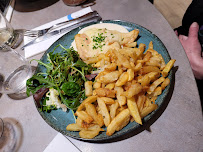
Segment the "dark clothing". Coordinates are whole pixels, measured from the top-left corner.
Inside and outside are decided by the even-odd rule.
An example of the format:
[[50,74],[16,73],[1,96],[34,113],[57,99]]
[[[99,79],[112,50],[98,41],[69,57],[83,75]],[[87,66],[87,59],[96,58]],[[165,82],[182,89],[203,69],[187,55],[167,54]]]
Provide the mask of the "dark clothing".
[[187,9],[183,17],[182,22],[182,26],[181,26],[177,28],[178,34],[179,34],[183,35],[188,36],[188,33],[190,25],[194,22],[197,22],[201,28],[202,24],[203,26],[203,0],[193,0],[192,2]]
[[[193,0],[191,4],[189,6],[184,15],[182,22],[182,26],[179,27],[174,30],[176,30],[179,32],[177,33],[183,35],[188,36],[189,29],[190,25],[194,22],[197,22],[199,25],[200,29],[198,35],[199,40],[202,47],[202,52],[203,50],[203,0]],[[200,97],[202,104],[202,110],[203,108],[203,80],[196,80],[199,92]]]

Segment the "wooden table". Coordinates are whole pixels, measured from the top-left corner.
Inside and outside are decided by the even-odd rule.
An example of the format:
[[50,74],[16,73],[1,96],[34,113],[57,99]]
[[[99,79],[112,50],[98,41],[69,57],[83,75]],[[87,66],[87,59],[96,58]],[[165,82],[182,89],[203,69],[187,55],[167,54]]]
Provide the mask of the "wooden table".
[[[115,151],[119,152],[128,151],[139,151],[143,152],[152,151],[160,152],[167,151],[199,152],[203,150],[203,126],[201,105],[195,80],[186,55],[179,41],[170,26],[164,18],[155,8],[151,3],[146,0],[119,0],[98,0],[92,7],[93,10],[97,10],[104,20],[107,19],[118,19],[133,22],[143,26],[150,30],[160,38],[168,50],[172,58],[177,60],[175,64],[176,70],[174,88],[166,106],[159,118],[151,124],[150,129],[146,130],[142,130],[135,135],[126,139],[115,142],[99,144],[84,142],[69,138],[81,151],[87,152],[106,152]],[[14,100],[3,94],[0,98],[0,116],[4,118],[7,117],[14,119],[22,129],[22,141],[19,151],[26,152],[38,152],[43,151],[50,142],[56,136],[57,132],[48,125],[40,116],[34,104],[32,97],[20,100]],[[31,29],[81,9],[81,7],[69,7],[65,5],[60,1],[49,7],[36,12],[25,13],[14,11],[11,23],[14,28],[20,28]],[[35,57],[36,58],[40,58],[42,54]]]

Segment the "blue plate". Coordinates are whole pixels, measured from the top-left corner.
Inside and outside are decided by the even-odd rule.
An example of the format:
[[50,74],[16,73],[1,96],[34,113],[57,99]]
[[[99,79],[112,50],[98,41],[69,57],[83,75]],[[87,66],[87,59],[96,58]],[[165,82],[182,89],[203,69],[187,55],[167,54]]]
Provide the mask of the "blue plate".
[[[68,131],[67,132],[66,127],[68,124],[75,123],[74,119],[73,114],[70,110],[66,112],[64,112],[60,109],[57,110],[53,110],[49,113],[45,112],[42,112],[38,110],[43,119],[53,128],[64,135],[77,139],[82,140],[93,142],[98,142],[114,140],[126,134],[136,130],[140,128],[141,126],[135,122],[130,123],[120,131],[116,132],[111,136],[106,136],[106,132],[102,132],[97,136],[93,139],[81,139],[78,132]],[[137,41],[138,44],[143,43],[147,45],[148,47],[149,42],[153,40],[153,45],[155,50],[162,55],[166,63],[170,61],[170,56],[166,48],[159,38],[150,31],[143,27],[139,25],[133,23],[117,20],[106,20],[104,21],[99,22],[102,23],[111,23],[118,24],[124,27],[129,31],[131,31],[134,29],[139,29],[139,37]],[[67,48],[69,48],[70,47],[75,35],[83,28],[93,24],[90,24],[77,28],[66,34],[56,41],[44,54],[40,60],[46,63],[47,61],[47,53],[51,52],[58,44],[60,44]],[[171,86],[171,84],[166,87],[166,88],[161,95],[157,98],[156,103],[158,104],[159,108],[151,113],[147,116],[144,118],[143,122],[146,123],[150,120],[161,106],[165,100]],[[46,70],[44,66],[38,65],[36,73],[37,72],[45,72]],[[173,71],[171,70],[168,77],[171,81],[172,83],[172,79]],[[59,52],[62,50],[59,46],[55,51]]]

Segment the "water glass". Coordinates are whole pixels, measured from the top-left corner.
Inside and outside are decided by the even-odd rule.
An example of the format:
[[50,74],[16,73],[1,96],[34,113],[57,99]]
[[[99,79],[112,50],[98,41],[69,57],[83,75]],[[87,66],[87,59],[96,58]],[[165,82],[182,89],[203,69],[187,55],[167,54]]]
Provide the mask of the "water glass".
[[5,44],[11,47],[12,48],[16,48],[20,45],[23,40],[23,33],[21,33],[17,30],[14,30],[10,23],[9,23],[5,17],[0,10],[0,46],[4,44]]
[[0,93],[4,93],[9,94],[14,93],[18,93],[25,89],[26,87],[26,83],[27,79],[31,77],[32,73],[31,66],[27,60],[17,52],[6,45],[4,45],[0,47]]
[[20,141],[21,133],[18,127],[9,119],[4,119],[0,118],[0,151],[3,152],[13,152],[18,150],[20,145]]

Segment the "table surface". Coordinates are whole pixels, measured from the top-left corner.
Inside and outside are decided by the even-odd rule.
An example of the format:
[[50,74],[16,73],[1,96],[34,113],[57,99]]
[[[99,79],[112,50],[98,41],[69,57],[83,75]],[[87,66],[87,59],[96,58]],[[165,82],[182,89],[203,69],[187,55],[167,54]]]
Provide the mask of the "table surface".
[[[176,59],[175,67],[176,71],[175,76],[175,81],[173,90],[167,104],[158,118],[151,123],[149,128],[144,128],[134,136],[116,142],[108,143],[92,143],[84,142],[69,138],[81,151],[87,152],[101,152],[116,151],[120,152],[125,151],[140,151],[145,152],[153,150],[157,152],[170,151],[199,152],[203,150],[203,126],[201,105],[195,80],[186,55],[179,41],[170,26],[161,14],[157,11],[153,5],[146,0],[119,0],[121,1],[113,0],[101,0],[96,2],[92,7],[93,10],[97,10],[104,20],[109,19],[118,19],[133,22],[143,26],[150,30],[160,38],[168,50],[172,58]],[[16,121],[16,124],[21,128],[22,136],[19,151],[26,152],[38,152],[43,151],[56,135],[58,132],[53,129],[42,119],[35,106],[32,97],[19,100],[15,100],[4,94],[0,98],[0,116],[4,118],[10,118]],[[31,29],[81,9],[81,6],[73,7],[69,7],[65,5],[60,1],[49,7],[38,11],[26,13],[14,11],[11,23],[14,28],[18,28]],[[41,54],[34,58],[39,58],[43,55]]]

